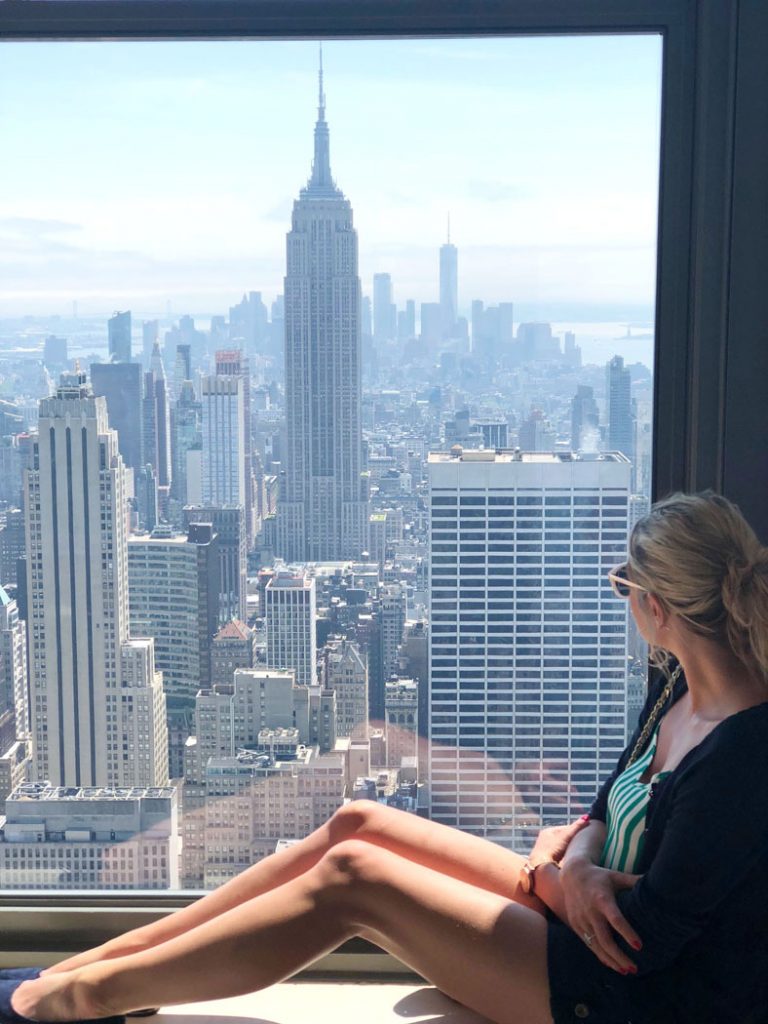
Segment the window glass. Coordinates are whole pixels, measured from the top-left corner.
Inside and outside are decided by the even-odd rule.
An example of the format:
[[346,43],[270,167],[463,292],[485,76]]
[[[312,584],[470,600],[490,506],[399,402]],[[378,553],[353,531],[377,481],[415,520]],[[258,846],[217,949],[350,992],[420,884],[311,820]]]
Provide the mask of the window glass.
[[318,826],[348,799],[374,798],[525,850],[537,827],[583,814],[632,730],[643,692],[646,650],[604,575],[625,556],[628,530],[650,505],[656,217],[657,213],[661,40],[658,36],[355,41],[305,42],[0,43],[0,486],[0,793],[0,885],[7,889],[210,888]]

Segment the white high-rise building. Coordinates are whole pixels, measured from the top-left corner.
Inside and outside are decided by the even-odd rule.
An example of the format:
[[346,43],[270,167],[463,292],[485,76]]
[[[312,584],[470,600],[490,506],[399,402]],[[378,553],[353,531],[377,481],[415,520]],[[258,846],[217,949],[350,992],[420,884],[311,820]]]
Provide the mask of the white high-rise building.
[[161,674],[155,672],[152,640],[130,640],[128,598],[126,470],[118,450],[116,431],[109,429],[105,398],[91,396],[84,373],[64,374],[56,395],[40,402],[39,435],[34,444],[33,467],[25,478],[29,650],[30,654],[30,712],[37,778],[59,786],[156,786],[167,784],[168,772],[165,702]]
[[199,689],[209,683],[211,640],[217,629],[219,604],[219,559],[218,540],[210,524],[197,524],[190,526],[187,534],[174,534],[170,526],[164,524],[155,528],[151,535],[132,535],[128,542],[130,628],[133,635],[153,638],[155,662],[163,674],[163,686],[166,693],[170,775],[177,779],[183,772],[183,746],[193,729],[194,698]]
[[19,618],[17,605],[0,586],[0,802],[4,801],[11,791],[28,779],[31,768],[31,744],[29,740],[29,728],[26,645],[26,629],[24,621]]
[[285,366],[287,445],[278,514],[277,554],[287,561],[325,561],[359,557],[367,547],[368,506],[366,482],[363,475],[360,298],[357,243],[351,206],[331,177],[329,154],[329,129],[326,121],[321,67],[318,117],[314,135],[314,159],[311,177],[294,204],[291,229],[287,237],[287,271],[285,279]]
[[203,504],[209,506],[239,505],[245,508],[246,502],[245,466],[246,462],[244,377],[233,375],[216,374],[202,377],[202,492]]
[[253,461],[251,429],[250,394],[250,376],[249,361],[239,349],[217,351],[215,355],[216,372],[217,376],[237,377],[242,381],[243,454],[243,492],[240,502],[244,506],[247,541],[249,549],[253,543],[255,532],[254,514]]
[[627,604],[614,597],[605,573],[627,555],[631,463],[620,453],[591,455],[456,450],[428,455],[431,511],[430,574],[429,777],[433,818],[522,850],[540,826],[571,820],[583,813],[624,747],[627,694]]
[[316,580],[302,572],[282,570],[267,585],[265,591],[267,650],[267,664],[272,669],[293,669],[297,684],[308,687],[317,687],[316,610]]
[[17,602],[9,597],[4,589],[0,586],[0,712],[11,709],[14,719],[14,738],[28,738],[30,729],[26,645],[26,629],[24,621],[19,618]]

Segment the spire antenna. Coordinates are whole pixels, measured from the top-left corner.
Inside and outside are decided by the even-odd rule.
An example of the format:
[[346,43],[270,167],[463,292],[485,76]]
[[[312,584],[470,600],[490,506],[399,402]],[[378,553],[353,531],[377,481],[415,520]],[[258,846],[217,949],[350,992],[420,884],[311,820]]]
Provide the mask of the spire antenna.
[[329,195],[340,194],[333,180],[330,167],[330,159],[329,150],[330,146],[329,127],[325,117],[325,96],[324,89],[322,44],[319,42],[318,57],[318,114],[314,132],[314,156],[311,175],[306,188],[315,193],[322,191]]
[[321,41],[319,44],[319,67],[318,78],[319,82],[318,103],[318,120],[324,120],[325,112],[325,99],[323,87],[323,70],[322,47]]

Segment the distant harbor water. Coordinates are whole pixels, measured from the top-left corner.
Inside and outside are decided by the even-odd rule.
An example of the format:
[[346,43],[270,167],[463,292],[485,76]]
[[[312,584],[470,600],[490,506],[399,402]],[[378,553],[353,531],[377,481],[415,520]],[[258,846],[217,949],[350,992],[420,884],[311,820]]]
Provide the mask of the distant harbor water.
[[639,362],[652,370],[654,355],[654,331],[653,324],[633,324],[610,322],[576,323],[571,322],[552,323],[553,334],[558,335],[563,342],[565,331],[572,331],[576,337],[576,344],[582,348],[582,364],[605,364],[616,355],[622,356],[627,364]]
[[[563,342],[566,330],[575,334],[577,344],[582,348],[582,363],[603,365],[616,355],[622,356],[627,364],[639,362],[653,369],[654,340],[652,324],[631,324],[615,322],[586,322],[564,321],[552,323],[552,330]],[[105,320],[102,331],[95,321],[83,321],[81,330],[60,331],[69,337],[69,354],[71,359],[84,359],[96,354],[105,360],[108,356]],[[0,350],[0,358],[12,355],[25,356],[42,355],[44,333],[30,332],[28,336],[20,338],[17,345],[3,346]],[[133,329],[133,350],[136,355],[141,351],[141,332]],[[209,330],[210,317],[195,317],[195,325],[202,330]],[[160,329],[161,340],[170,323]]]

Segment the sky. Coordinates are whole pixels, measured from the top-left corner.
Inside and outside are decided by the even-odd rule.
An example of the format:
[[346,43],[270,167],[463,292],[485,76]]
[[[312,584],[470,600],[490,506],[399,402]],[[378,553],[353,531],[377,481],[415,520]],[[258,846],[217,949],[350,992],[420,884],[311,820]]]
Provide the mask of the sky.
[[[332,171],[354,208],[363,292],[370,294],[373,273],[391,273],[396,302],[438,300],[438,248],[445,240],[450,213],[451,239],[459,248],[459,305],[466,311],[474,298],[495,302],[653,305],[659,148],[661,41],[656,35],[434,40],[326,41],[323,46]],[[281,291],[292,203],[310,173],[317,94],[317,42],[0,42],[0,316],[70,312],[76,300],[81,317],[129,307],[136,312],[224,312],[248,290],[262,291],[267,302]]]

